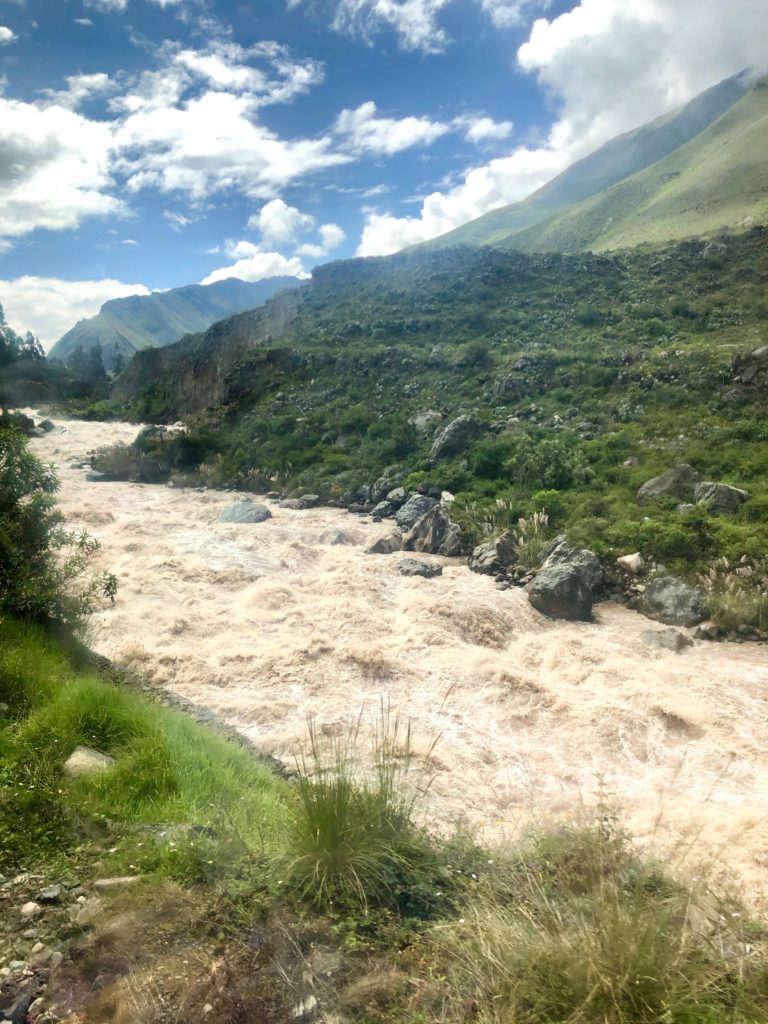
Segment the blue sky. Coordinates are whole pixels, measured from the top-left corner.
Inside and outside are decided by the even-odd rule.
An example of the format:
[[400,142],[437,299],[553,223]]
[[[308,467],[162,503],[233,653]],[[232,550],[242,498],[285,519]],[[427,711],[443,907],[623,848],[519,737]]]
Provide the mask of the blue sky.
[[0,0],[0,297],[12,326],[37,333],[48,346],[80,317],[94,314],[104,300],[120,295],[236,276],[251,280],[286,273],[304,276],[327,259],[384,254],[447,231],[493,208],[518,200],[608,139],[679,105],[732,72],[768,66],[768,4],[762,0],[532,0]]

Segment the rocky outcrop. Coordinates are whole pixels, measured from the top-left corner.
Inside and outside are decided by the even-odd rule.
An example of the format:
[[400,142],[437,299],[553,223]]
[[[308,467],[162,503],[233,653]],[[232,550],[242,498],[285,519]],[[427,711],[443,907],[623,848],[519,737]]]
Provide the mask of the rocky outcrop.
[[505,571],[515,564],[517,550],[515,537],[509,530],[497,537],[475,547],[468,561],[468,565],[471,571],[489,575],[496,575]]
[[254,503],[249,497],[237,502],[221,512],[219,516],[219,522],[241,524],[254,524],[263,522],[272,517],[270,509],[266,505]]
[[659,576],[653,579],[636,603],[637,609],[648,617],[669,625],[692,627],[703,621],[706,615],[707,606],[706,595],[700,587],[692,586],[673,576]]
[[740,507],[749,497],[748,492],[727,484],[703,481],[697,485],[694,492],[694,500],[697,504],[706,505],[713,514],[732,515],[739,511]]
[[473,415],[462,415],[452,421],[437,434],[430,450],[430,454],[433,459],[441,459],[461,453],[475,440],[482,436],[484,429],[478,420]]
[[391,502],[387,500],[381,500],[371,511],[371,515],[375,517],[384,518],[388,518],[393,516],[395,512],[395,509]]
[[619,567],[632,574],[636,575],[642,571],[644,564],[644,559],[639,551],[634,553],[618,557],[616,561]]
[[541,569],[528,588],[528,597],[532,606],[549,617],[568,620],[589,621],[591,617],[593,601],[592,589],[578,569],[574,566],[564,562],[552,564]]
[[679,464],[659,476],[646,481],[639,489],[636,496],[637,503],[641,505],[647,505],[660,498],[669,497],[681,502],[688,502],[693,499],[695,487],[701,480],[701,476],[694,468],[687,464]]
[[458,556],[461,552],[461,532],[459,526],[452,522],[441,506],[435,505],[417,521],[403,539],[403,549],[411,551],[438,554],[448,557]]
[[413,577],[417,576],[429,579],[442,575],[443,569],[441,565],[420,560],[414,559],[404,559],[399,562],[397,567],[400,575],[408,577]]
[[370,489],[370,493],[366,500],[369,500],[376,504],[388,497],[390,491],[396,488],[404,474],[403,466],[394,465],[386,468],[380,477],[376,479]]
[[395,520],[399,528],[404,532],[409,531],[419,519],[437,504],[437,500],[430,496],[412,493],[395,515]]
[[762,346],[745,355],[736,357],[733,364],[734,379],[742,384],[761,389],[768,389],[768,346]]

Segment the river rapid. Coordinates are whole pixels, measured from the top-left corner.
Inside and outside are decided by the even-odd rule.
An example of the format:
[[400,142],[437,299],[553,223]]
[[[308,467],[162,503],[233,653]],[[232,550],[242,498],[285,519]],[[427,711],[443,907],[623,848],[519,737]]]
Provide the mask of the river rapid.
[[365,550],[383,526],[336,509],[293,511],[272,506],[273,518],[255,526],[218,523],[218,514],[237,498],[237,494],[126,483],[86,482],[82,464],[95,446],[134,439],[136,425],[61,421],[62,430],[31,442],[36,455],[55,464],[60,481],[59,506],[72,527],[85,528],[102,542],[101,563],[120,578],[118,597],[93,614],[92,645],[99,653],[140,670],[159,685],[213,712],[259,747],[291,765],[305,740],[310,714],[322,735],[348,730],[363,710],[364,730],[376,724],[382,697],[411,722],[414,750],[434,779],[425,803],[428,820],[439,828],[460,824],[488,842],[501,839],[527,823],[572,815],[593,801],[600,782],[621,809],[625,824],[640,841],[693,844],[689,859],[716,858],[719,873],[732,873],[756,905],[768,896],[768,659],[765,645],[698,642],[680,654],[648,648],[640,636],[658,625],[617,605],[598,604],[594,624],[549,621],[532,609],[523,590],[498,590],[491,578],[471,573],[462,560],[440,559],[444,575],[431,580],[401,577],[395,568],[402,555],[366,555]]

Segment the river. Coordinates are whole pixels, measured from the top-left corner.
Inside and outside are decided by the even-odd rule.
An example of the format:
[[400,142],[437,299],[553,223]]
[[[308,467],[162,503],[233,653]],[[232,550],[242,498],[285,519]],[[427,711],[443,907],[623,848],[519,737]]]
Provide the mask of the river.
[[733,872],[756,903],[768,894],[768,662],[765,645],[698,642],[680,654],[648,648],[641,635],[659,625],[611,603],[597,606],[594,624],[548,621],[531,608],[523,590],[498,590],[491,578],[471,573],[461,560],[441,559],[444,575],[431,580],[401,577],[395,568],[402,555],[366,555],[365,548],[383,527],[336,509],[293,511],[272,506],[273,518],[257,526],[218,523],[218,514],[238,497],[230,493],[127,483],[86,482],[81,464],[94,447],[135,437],[136,425],[61,421],[62,430],[31,442],[38,456],[55,464],[60,481],[59,504],[72,527],[84,527],[102,541],[101,562],[120,578],[115,606],[106,604],[92,616],[91,642],[96,651],[140,670],[158,684],[214,713],[261,748],[290,764],[305,740],[310,713],[322,735],[343,732],[363,713],[364,730],[377,719],[382,697],[412,723],[414,751],[434,777],[425,810],[438,827],[460,823],[491,843],[528,823],[579,814],[601,785],[622,810],[624,823],[639,840],[665,844],[696,839],[688,858],[716,858],[719,872]]

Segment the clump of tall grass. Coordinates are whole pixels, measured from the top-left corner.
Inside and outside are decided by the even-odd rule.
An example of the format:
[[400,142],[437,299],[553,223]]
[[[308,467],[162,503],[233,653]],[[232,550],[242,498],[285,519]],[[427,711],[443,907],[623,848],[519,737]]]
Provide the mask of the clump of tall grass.
[[450,1012],[445,1020],[483,1024],[719,1024],[726,1021],[751,1024],[766,1020],[768,1008],[768,956],[759,931],[729,905],[720,902],[702,885],[692,887],[673,880],[661,864],[641,858],[627,836],[604,810],[593,824],[534,835],[512,859],[500,882],[468,904],[461,923],[448,930],[442,944],[447,963]]
[[300,899],[325,909],[351,907],[367,909],[369,905],[394,905],[410,884],[418,885],[420,873],[431,856],[429,845],[416,823],[416,806],[432,780],[415,764],[411,748],[410,726],[382,703],[379,722],[369,743],[362,741],[362,714],[344,734],[323,738],[313,718],[309,723],[309,743],[299,756],[296,795],[288,838],[289,858],[286,871],[290,888]]
[[735,565],[725,558],[719,559],[706,573],[698,577],[707,592],[709,612],[712,619],[723,631],[735,631],[744,626],[768,630],[768,564],[744,557]]
[[551,533],[549,525],[549,518],[546,512],[542,510],[535,512],[527,518],[521,517],[512,533],[515,539],[517,564],[524,568],[536,568],[540,565],[546,550],[550,542]]

